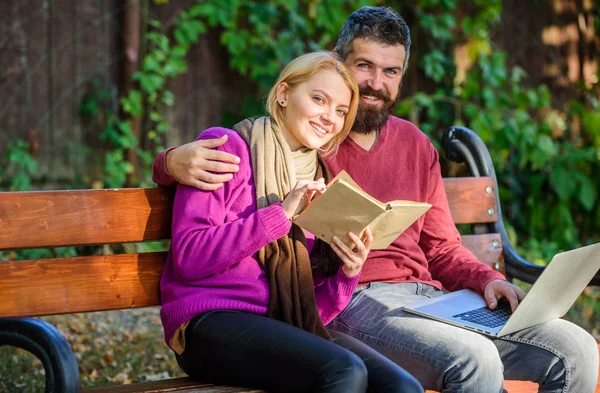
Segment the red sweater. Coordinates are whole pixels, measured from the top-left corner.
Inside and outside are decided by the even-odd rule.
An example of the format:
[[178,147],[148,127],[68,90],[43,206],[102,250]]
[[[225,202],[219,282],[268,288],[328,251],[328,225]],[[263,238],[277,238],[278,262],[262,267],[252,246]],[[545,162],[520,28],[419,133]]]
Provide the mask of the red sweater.
[[[426,136],[410,122],[391,116],[370,152],[363,149],[350,138],[345,139],[334,157],[327,157],[326,162],[334,175],[344,168],[364,190],[382,202],[393,200],[411,200],[430,203],[432,208],[392,243],[386,250],[373,250],[363,267],[360,279],[361,284],[372,282],[421,282],[451,291],[466,288],[470,288],[481,293],[487,284],[493,280],[505,278],[502,274],[479,262],[474,255],[460,244],[460,237],[451,217],[441,175],[437,152]],[[162,185],[168,185],[173,183],[165,168],[165,151],[156,158],[153,180]]]
[[392,243],[386,250],[372,250],[361,274],[360,283],[377,282],[421,282],[452,291],[465,288],[470,288],[482,293],[485,286],[492,280],[505,279],[503,275],[478,261],[472,253],[460,244],[460,237],[451,217],[441,175],[438,153],[426,136],[410,122],[391,116],[370,151],[366,151],[350,138],[345,140],[335,157],[326,158],[326,162],[334,175],[345,169],[364,190],[382,202],[394,200],[410,200],[430,203],[432,208]]

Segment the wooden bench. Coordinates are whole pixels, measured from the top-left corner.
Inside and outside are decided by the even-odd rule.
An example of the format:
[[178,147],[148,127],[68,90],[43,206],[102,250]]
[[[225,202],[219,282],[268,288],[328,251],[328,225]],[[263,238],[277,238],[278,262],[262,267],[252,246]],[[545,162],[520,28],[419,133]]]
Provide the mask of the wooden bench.
[[[77,257],[5,262],[0,265],[0,344],[24,348],[40,359],[45,369],[47,392],[160,392],[253,392],[246,389],[208,385],[183,378],[128,385],[81,389],[77,362],[69,344],[54,326],[32,317],[50,315],[156,306],[160,304],[158,285],[166,254],[162,252]],[[173,189],[139,189],[13,192],[0,193],[0,250],[155,241],[170,238],[171,209]],[[517,254],[511,246],[500,218],[495,175],[486,149],[481,140],[468,130],[454,127],[447,131],[445,141],[446,154],[455,161],[466,161],[473,177],[445,178],[444,182],[455,224],[472,224],[473,233],[462,237],[462,241],[484,263],[512,276],[532,283],[543,269],[526,261]],[[507,386],[510,393],[536,392],[536,384],[508,381]],[[600,282],[597,275],[593,283],[597,286]]]

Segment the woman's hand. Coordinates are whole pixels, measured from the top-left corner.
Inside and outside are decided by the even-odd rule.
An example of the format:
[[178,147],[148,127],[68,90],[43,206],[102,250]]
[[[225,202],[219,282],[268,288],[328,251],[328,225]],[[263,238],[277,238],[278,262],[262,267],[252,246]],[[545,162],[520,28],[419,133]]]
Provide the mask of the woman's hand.
[[362,267],[368,256],[373,239],[372,233],[368,227],[364,232],[365,236],[365,242],[363,243],[359,237],[350,231],[349,235],[355,244],[354,250],[352,250],[343,243],[339,238],[335,237],[333,242],[330,244],[335,253],[339,256],[343,263],[342,270],[349,277],[357,275],[361,271]]
[[287,217],[290,219],[295,215],[300,213],[308,204],[311,200],[316,192],[321,194],[326,191],[326,186],[322,177],[316,181],[300,180],[283,201],[282,206]]

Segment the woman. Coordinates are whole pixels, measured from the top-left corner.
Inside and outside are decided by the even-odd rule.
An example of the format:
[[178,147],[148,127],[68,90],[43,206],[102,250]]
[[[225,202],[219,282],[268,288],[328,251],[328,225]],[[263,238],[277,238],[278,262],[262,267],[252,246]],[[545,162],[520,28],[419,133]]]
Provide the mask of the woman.
[[[328,248],[322,243],[315,247],[314,237],[291,223],[290,219],[302,209],[316,192],[323,192],[328,172],[317,156],[317,148],[332,153],[347,135],[354,120],[358,104],[358,88],[350,72],[334,54],[319,52],[302,56],[289,63],[268,96],[267,109],[272,116],[243,121],[233,129],[209,128],[200,138],[215,138],[228,134],[229,142],[220,148],[241,157],[240,171],[223,187],[211,193],[178,184],[173,211],[172,244],[161,279],[162,317],[167,344],[176,352],[179,364],[188,375],[208,382],[285,392],[404,392],[423,391],[415,379],[392,362],[358,341],[337,332],[329,332],[325,327],[348,303],[358,281],[358,275],[368,253],[372,238],[367,230],[364,244],[356,235],[350,234],[356,245],[353,251],[337,240],[332,247],[342,266],[319,266],[333,275],[312,277],[309,249],[322,252]],[[320,255],[313,255],[315,260],[326,260]]]

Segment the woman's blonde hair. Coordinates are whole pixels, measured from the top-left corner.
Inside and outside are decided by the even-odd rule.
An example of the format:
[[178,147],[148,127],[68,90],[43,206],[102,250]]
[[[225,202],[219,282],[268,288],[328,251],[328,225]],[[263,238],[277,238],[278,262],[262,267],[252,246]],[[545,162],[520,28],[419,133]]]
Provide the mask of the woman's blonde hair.
[[285,127],[284,117],[284,109],[279,103],[277,97],[277,89],[280,84],[286,83],[291,90],[300,84],[305,82],[319,72],[324,71],[333,71],[339,74],[352,93],[348,111],[344,119],[344,124],[341,132],[336,135],[326,144],[319,149],[324,154],[335,152],[350,131],[354,122],[357,112],[359,96],[359,90],[356,82],[351,72],[341,60],[338,55],[332,52],[314,52],[300,56],[289,63],[282,71],[277,81],[269,93],[266,103],[266,109],[275,121],[281,128]]

